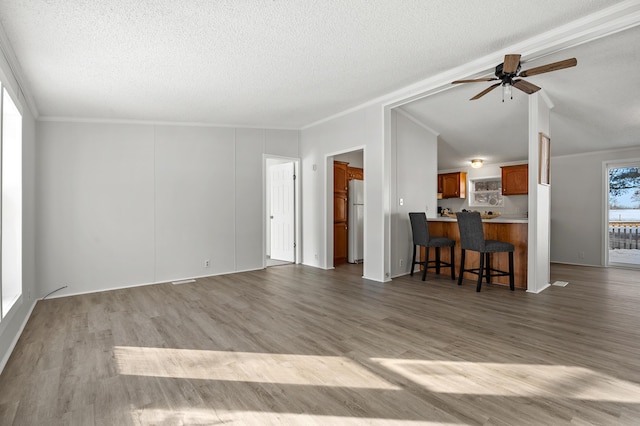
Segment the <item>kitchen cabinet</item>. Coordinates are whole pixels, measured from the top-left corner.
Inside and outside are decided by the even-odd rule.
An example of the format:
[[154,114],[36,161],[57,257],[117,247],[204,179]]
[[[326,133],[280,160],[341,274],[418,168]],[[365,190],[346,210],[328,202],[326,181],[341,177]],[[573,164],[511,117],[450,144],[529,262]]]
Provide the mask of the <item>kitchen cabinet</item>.
[[528,164],[521,164],[523,165],[505,166],[502,167],[502,195],[523,195],[528,194]]
[[346,223],[334,223],[334,266],[346,263],[347,262],[348,248],[348,231]]
[[346,224],[348,217],[347,218],[348,210],[348,197],[346,193],[334,193],[334,223],[337,223],[341,222]]
[[451,198],[466,198],[466,190],[467,172],[456,172],[454,173],[438,174],[438,192],[442,194],[442,199]]
[[347,192],[348,188],[348,163],[344,162],[334,161],[334,192]]
[[355,179],[356,180],[364,180],[364,173],[362,168],[352,167],[348,167],[348,179],[351,180]]

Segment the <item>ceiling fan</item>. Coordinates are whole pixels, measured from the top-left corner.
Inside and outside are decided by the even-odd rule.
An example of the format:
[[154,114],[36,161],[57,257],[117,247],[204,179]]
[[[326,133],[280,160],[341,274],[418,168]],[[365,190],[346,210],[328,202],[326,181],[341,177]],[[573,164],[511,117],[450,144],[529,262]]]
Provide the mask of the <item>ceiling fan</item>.
[[505,95],[512,98],[511,87],[514,87],[528,94],[532,94],[542,89],[541,88],[520,78],[531,76],[572,67],[577,65],[577,58],[572,58],[536,67],[521,72],[520,54],[506,54],[504,60],[504,62],[495,67],[495,78],[486,78],[462,80],[453,81],[452,84],[476,82],[484,82],[500,80],[500,82],[496,83],[474,96],[469,100],[475,100],[480,98],[501,85],[503,86],[503,103]]

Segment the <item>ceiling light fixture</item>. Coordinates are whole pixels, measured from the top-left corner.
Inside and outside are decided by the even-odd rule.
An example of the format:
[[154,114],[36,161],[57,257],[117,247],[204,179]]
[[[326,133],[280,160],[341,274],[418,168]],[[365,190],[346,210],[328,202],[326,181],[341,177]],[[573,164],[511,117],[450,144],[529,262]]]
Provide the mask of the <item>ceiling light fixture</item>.
[[512,83],[510,82],[506,82],[508,83],[503,84],[503,95],[502,102],[504,102],[504,99],[507,98],[513,99],[512,92]]
[[471,166],[474,168],[479,168],[483,166],[483,160],[481,159],[472,159],[471,162]]

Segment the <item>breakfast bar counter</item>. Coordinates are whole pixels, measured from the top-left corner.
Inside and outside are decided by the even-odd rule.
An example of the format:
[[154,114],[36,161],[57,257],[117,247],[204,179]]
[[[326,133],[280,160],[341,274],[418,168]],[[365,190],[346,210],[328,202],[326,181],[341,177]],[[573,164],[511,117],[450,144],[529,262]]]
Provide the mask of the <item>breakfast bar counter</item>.
[[[492,219],[483,219],[485,239],[503,241],[515,245],[514,258],[514,265],[515,287],[525,289],[527,288],[527,261],[528,239],[528,218],[516,217],[506,217],[500,216]],[[428,218],[430,236],[446,237],[452,239],[456,242],[455,251],[455,258],[456,278],[459,273],[461,252],[459,231],[456,218],[451,217],[439,217],[435,218]],[[508,253],[494,253],[491,257],[492,268],[503,270],[508,270]],[[468,250],[466,254],[466,268],[479,268],[479,253]],[[492,279],[492,283],[508,285],[508,277],[497,277]],[[441,259],[448,263],[450,259],[449,250],[441,250]],[[476,275],[465,273],[463,279],[478,280]],[[435,249],[431,248],[430,260],[435,259]],[[425,255],[424,248],[422,248],[420,255],[423,261]],[[435,269],[430,269],[427,275],[435,273]],[[442,274],[448,275],[449,270],[445,269]]]

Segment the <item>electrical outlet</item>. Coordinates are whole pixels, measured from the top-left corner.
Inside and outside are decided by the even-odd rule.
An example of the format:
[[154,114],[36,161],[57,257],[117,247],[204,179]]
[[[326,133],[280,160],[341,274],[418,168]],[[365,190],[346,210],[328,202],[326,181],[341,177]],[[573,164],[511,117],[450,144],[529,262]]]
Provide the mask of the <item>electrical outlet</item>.
[[584,251],[580,251],[579,253],[579,257],[580,259],[584,259],[585,257],[585,253]]
[[205,260],[204,261],[204,266],[205,268],[210,267],[210,261],[211,260],[207,259]]
[[404,259],[400,259],[399,262],[400,267],[403,267],[404,265]]
[[317,261],[319,258],[318,254],[316,252],[314,256]]

